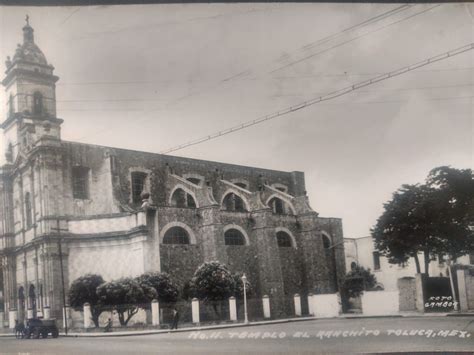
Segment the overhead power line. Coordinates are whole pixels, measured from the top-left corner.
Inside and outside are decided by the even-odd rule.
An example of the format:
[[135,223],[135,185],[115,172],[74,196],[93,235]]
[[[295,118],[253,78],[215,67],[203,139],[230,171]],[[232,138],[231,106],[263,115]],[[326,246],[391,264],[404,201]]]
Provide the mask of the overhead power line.
[[331,100],[347,94],[363,87],[369,86],[381,81],[389,79],[419,68],[460,54],[468,51],[474,49],[474,43],[469,44],[449,51],[405,67],[380,75],[375,77],[329,93],[300,103],[271,114],[252,120],[240,124],[224,130],[219,131],[203,137],[165,150],[159,153],[165,154],[198,144],[256,125],[305,108],[321,102]]
[[[364,27],[382,20],[413,7],[417,5],[405,4],[365,20],[361,22],[346,28],[340,31],[327,36],[305,45],[299,49],[306,50],[312,49],[330,41],[355,29]],[[83,82],[61,82],[56,85],[113,85],[142,84],[154,84],[162,82],[160,81],[141,80],[137,81],[107,81],[99,82],[101,81]],[[217,85],[230,81],[231,81],[245,77],[253,72],[249,69],[219,80]]]
[[337,33],[332,34],[318,40],[302,47],[304,49],[310,49],[316,46],[318,46],[355,29],[369,25],[373,23],[394,15],[402,11],[404,11],[416,5],[408,4],[403,5],[395,8],[383,13],[377,15],[364,21],[346,28]]
[[371,31],[367,32],[355,37],[317,52],[304,57],[294,61],[286,64],[270,71],[269,73],[273,73],[295,65],[312,58],[316,56],[327,52],[333,49],[337,48],[354,41],[371,34],[382,30],[386,28],[397,24],[410,19],[417,16],[425,13],[442,5],[439,4],[426,9],[425,9],[416,13],[393,22]]

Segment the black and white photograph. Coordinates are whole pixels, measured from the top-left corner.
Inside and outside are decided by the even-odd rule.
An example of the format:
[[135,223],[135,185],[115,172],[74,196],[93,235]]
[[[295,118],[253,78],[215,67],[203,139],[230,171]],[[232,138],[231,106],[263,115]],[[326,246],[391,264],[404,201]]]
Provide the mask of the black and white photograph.
[[0,127],[0,354],[134,354],[157,353],[202,354],[287,354],[470,353],[474,352],[474,6],[469,2],[428,3],[424,2],[252,2],[12,1],[0,0],[0,56],[1,60]]

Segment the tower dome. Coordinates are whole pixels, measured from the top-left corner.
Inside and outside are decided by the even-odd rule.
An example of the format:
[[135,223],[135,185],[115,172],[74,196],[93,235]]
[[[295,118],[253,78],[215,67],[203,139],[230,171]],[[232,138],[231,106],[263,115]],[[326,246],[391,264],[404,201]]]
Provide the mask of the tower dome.
[[23,28],[23,44],[18,44],[14,57],[12,62],[19,61],[23,61],[35,64],[38,64],[47,66],[48,64],[45,56],[41,50],[34,42],[34,30],[29,24],[29,18],[27,15],[26,20],[26,24]]

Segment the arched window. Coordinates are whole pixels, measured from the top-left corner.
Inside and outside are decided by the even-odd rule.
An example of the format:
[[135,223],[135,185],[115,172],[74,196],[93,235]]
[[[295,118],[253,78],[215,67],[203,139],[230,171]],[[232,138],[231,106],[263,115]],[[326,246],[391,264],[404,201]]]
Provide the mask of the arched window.
[[29,288],[29,307],[32,308],[34,313],[36,312],[36,296],[35,287],[32,283]]
[[284,201],[276,197],[273,197],[268,203],[269,207],[272,209],[273,213],[278,214],[285,214],[285,210]]
[[351,261],[351,270],[354,271],[357,267],[357,263],[353,261],[352,263]]
[[225,240],[225,245],[232,246],[241,246],[246,244],[244,235],[238,230],[236,229],[229,229],[225,232],[224,236]]
[[31,228],[32,226],[32,210],[30,194],[29,192],[26,192],[25,197],[25,207],[26,221],[26,225],[27,229]]
[[74,166],[72,169],[73,194],[73,199],[89,199],[89,168],[81,166]]
[[324,249],[330,249],[331,245],[331,241],[330,241],[329,237],[323,234],[322,237],[323,241],[323,245]]
[[23,286],[21,286],[18,291],[18,298],[20,301],[24,301],[25,299],[24,290]]
[[42,114],[43,112],[43,97],[41,93],[39,92],[35,92],[33,96],[33,113],[36,114]]
[[233,193],[228,193],[225,197],[223,201],[223,205],[225,209],[225,210],[230,211],[245,212],[246,210],[244,202],[242,198],[237,195]]
[[184,228],[176,226],[171,228],[167,230],[163,238],[163,244],[190,244],[190,240],[189,236],[187,232]]
[[25,295],[23,286],[21,286],[18,291],[18,305],[20,313],[24,312],[25,306]]
[[192,195],[186,193],[183,189],[179,188],[174,191],[174,192],[172,196],[171,201],[172,206],[180,208],[196,208],[196,203]]
[[283,231],[278,231],[276,234],[277,239],[277,243],[279,247],[292,247],[292,240],[290,236],[290,235]]

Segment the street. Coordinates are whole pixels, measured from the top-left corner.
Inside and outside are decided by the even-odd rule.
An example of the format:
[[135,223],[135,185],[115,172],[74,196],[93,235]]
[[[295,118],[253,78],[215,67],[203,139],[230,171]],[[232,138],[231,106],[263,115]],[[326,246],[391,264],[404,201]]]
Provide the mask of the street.
[[313,353],[341,352],[346,353],[369,352],[443,351],[474,351],[474,317],[431,317],[337,319],[317,320],[201,331],[182,332],[136,336],[88,338],[82,337],[61,337],[57,339],[37,340],[17,340],[13,338],[0,338],[0,354],[22,353],[65,354],[119,353],[123,354],[142,353]]

